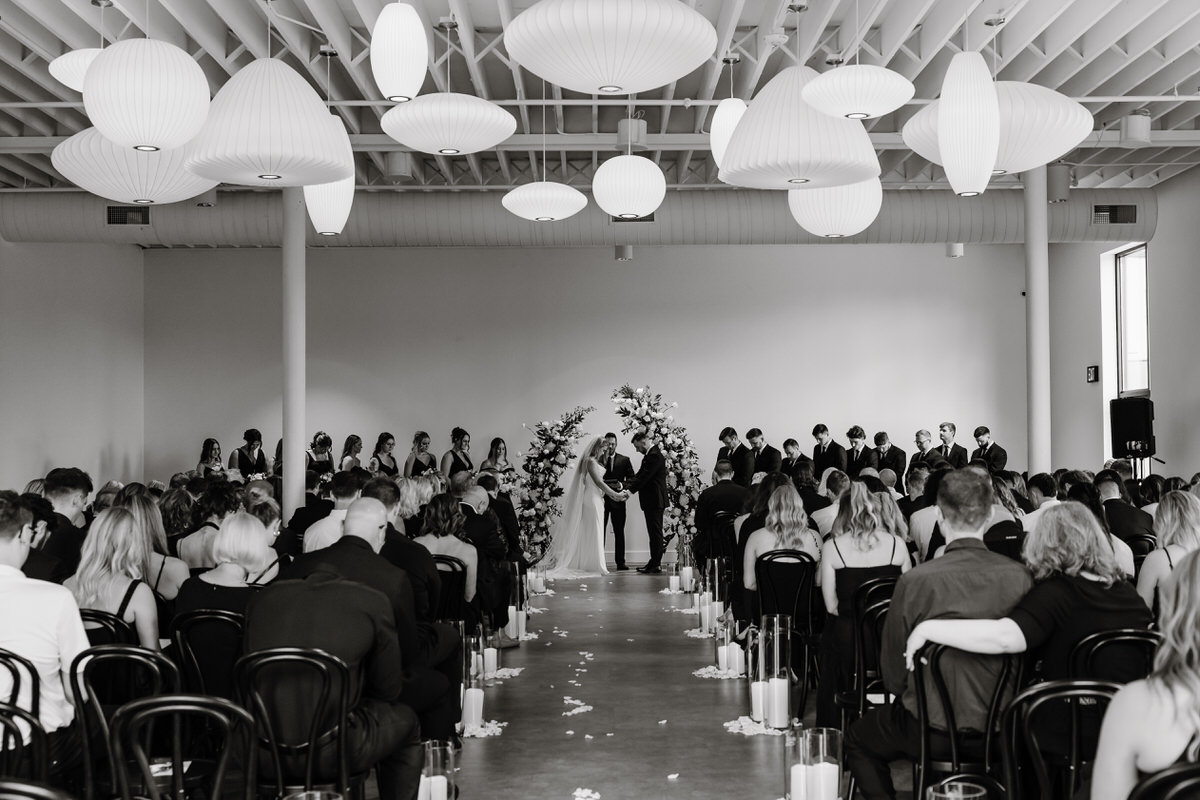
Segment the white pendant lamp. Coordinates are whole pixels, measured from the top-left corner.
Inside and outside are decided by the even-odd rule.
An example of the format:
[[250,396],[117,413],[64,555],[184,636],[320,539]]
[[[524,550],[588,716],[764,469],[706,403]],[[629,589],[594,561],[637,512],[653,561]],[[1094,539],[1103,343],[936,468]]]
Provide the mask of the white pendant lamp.
[[701,66],[712,56],[717,44],[716,30],[704,16],[679,0],[541,0],[516,17],[505,29],[505,45],[510,56],[522,66],[555,85],[586,94],[627,94],[645,91],[669,84]]
[[316,232],[323,236],[333,236],[341,233],[347,221],[353,204],[356,178],[354,167],[353,149],[343,122],[339,117],[330,114],[328,121],[341,145],[342,158],[351,172],[348,177],[324,184],[306,185],[303,189],[308,216]]
[[854,64],[839,67],[818,76],[805,85],[802,94],[804,101],[820,112],[831,116],[857,120],[880,117],[897,109],[912,99],[916,89],[911,82],[898,73],[883,67],[871,65]]
[[147,151],[179,147],[194,138],[204,124],[210,105],[207,79],[196,61],[183,50],[165,42],[149,39],[131,39],[114,43],[98,54],[87,69],[83,86],[83,96],[86,113],[98,131],[115,144]]
[[731,97],[721,101],[715,110],[710,131],[710,142],[714,161],[719,169],[722,166],[726,150],[736,128],[738,124],[747,111],[747,104],[739,98]]
[[881,207],[883,194],[880,178],[872,178],[862,182],[841,186],[799,189],[788,192],[788,205],[794,219],[809,233],[826,238],[841,238],[858,234],[867,228],[877,217]]
[[252,186],[300,186],[338,181],[353,175],[344,158],[343,144],[333,126],[327,124],[328,112],[316,92],[292,69],[277,59],[260,58],[241,69],[227,82],[214,99],[208,120],[194,143],[187,167],[197,174],[213,180]]
[[813,110],[801,97],[802,88],[818,74],[808,66],[786,68],[762,88],[735,129],[725,153],[719,176],[724,183],[752,188],[786,190],[807,186],[814,188],[861,182],[880,174],[879,162],[868,134],[860,122],[832,117]]
[[587,196],[573,187],[556,182],[538,181],[517,187],[506,193],[501,201],[505,209],[517,216],[531,221],[544,222],[557,221],[571,217],[587,206]]
[[372,31],[370,50],[371,69],[376,83],[384,97],[395,102],[406,102],[417,96],[425,80],[428,62],[428,40],[419,16],[413,6],[401,1],[384,6]]
[[491,148],[510,137],[516,131],[516,119],[509,112],[477,96],[450,92],[441,92],[421,96],[391,109],[381,118],[381,125],[385,133],[400,143],[418,151],[446,155],[468,154]]
[[61,83],[74,90],[82,92],[87,71],[97,56],[102,52],[102,48],[85,48],[69,51],[49,62],[48,69],[51,75]]
[[215,187],[217,182],[199,177],[186,170],[184,164],[188,154],[188,147],[157,151],[139,151],[111,143],[94,128],[88,128],[59,143],[52,152],[51,160],[55,169],[77,186],[99,196],[118,203],[145,205],[174,203],[203,193]]
[[967,51],[953,55],[942,85],[938,115],[938,144],[947,178],[953,190],[961,197],[975,196],[984,192],[997,162],[999,142],[999,109],[996,87],[983,57],[979,52]]
[[614,157],[600,165],[593,178],[593,196],[598,206],[611,216],[623,219],[637,219],[653,213],[664,202],[666,191],[666,179],[660,168],[647,158],[627,154]]

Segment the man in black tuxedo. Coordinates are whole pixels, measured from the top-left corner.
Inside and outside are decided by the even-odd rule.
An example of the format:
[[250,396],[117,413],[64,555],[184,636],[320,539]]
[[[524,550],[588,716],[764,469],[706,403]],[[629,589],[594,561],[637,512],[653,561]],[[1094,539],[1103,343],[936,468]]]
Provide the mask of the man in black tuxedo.
[[828,468],[832,467],[845,472],[847,465],[846,451],[842,446],[834,441],[826,425],[822,423],[813,427],[812,434],[817,443],[813,453],[814,471],[818,481]]
[[719,438],[723,445],[718,454],[717,460],[727,460],[731,462],[734,472],[733,479],[734,483],[749,488],[754,472],[754,453],[740,441],[737,433],[733,427],[725,427],[721,432]]
[[752,449],[753,455],[752,479],[755,474],[780,471],[782,464],[782,455],[779,450],[765,443],[762,431],[757,428],[752,428],[745,434]]
[[874,438],[877,469],[881,472],[885,469],[891,469],[897,477],[896,490],[905,493],[903,477],[907,469],[907,461],[905,451],[891,444],[887,432],[876,432]]
[[951,422],[944,422],[939,424],[939,436],[942,443],[936,452],[949,463],[953,469],[960,469],[966,466],[968,462],[968,454],[965,448],[955,443],[956,425]]
[[658,445],[651,443],[645,431],[640,431],[631,438],[634,448],[643,456],[641,465],[626,490],[631,494],[638,493],[639,503],[645,517],[649,542],[650,557],[648,562],[636,571],[643,573],[659,574],[663,548],[663,518],[667,500],[665,459]]
[[[617,452],[617,438],[615,433],[610,432],[605,435],[605,448],[601,455],[602,465],[605,471],[603,477],[604,482],[616,492],[621,493],[635,476],[630,458]],[[625,501],[604,496],[604,528],[611,521],[614,537],[614,554],[617,571],[627,570],[625,559],[625,527],[627,516]]]
[[1097,473],[1094,483],[1104,507],[1105,516],[1112,534],[1125,541],[1138,534],[1154,535],[1154,517],[1126,501],[1122,495],[1123,481],[1118,473],[1108,468]]
[[697,501],[695,516],[695,524],[697,531],[694,547],[697,557],[705,557],[720,549],[714,541],[713,523],[715,515],[720,512],[741,513],[750,495],[749,490],[733,482],[733,467],[727,460],[718,461],[714,471],[717,478],[716,483],[702,491]]
[[857,478],[861,471],[869,468],[878,471],[878,460],[874,450],[865,446],[866,437],[865,432],[861,426],[855,425],[848,430],[847,435],[850,445],[846,455],[846,472],[852,479]]
[[522,563],[522,572],[529,565],[521,546],[519,524],[512,502],[500,494],[499,483],[494,474],[482,473],[477,477],[476,485],[485,490],[489,498],[488,510],[495,514],[500,524],[500,528],[507,545],[506,561]]
[[794,479],[794,474],[798,466],[802,463],[806,462],[812,464],[811,459],[803,453],[798,442],[793,438],[788,438],[783,442],[784,457],[781,462],[780,470]]
[[460,501],[459,509],[464,517],[464,538],[478,550],[477,589],[484,612],[490,614],[494,628],[500,628],[508,624],[508,602],[510,591],[509,572],[506,560],[508,547],[500,530],[499,520],[488,509],[489,502],[487,492],[479,486],[468,487]]
[[1004,470],[1007,463],[1007,454],[1004,449],[992,441],[990,430],[987,426],[978,426],[974,431],[974,437],[978,446],[972,453],[970,457],[971,461],[979,460],[986,463],[989,473],[995,474]]
[[909,467],[921,463],[928,465],[937,453],[932,447],[931,434],[928,430],[922,429],[915,433],[914,442],[916,449],[909,462]]
[[405,571],[413,588],[414,612],[418,623],[433,623],[438,605],[441,589],[441,579],[432,556],[427,549],[411,540],[395,527],[399,511],[399,491],[395,482],[385,477],[380,477],[367,482],[362,491],[362,497],[375,499],[384,505],[386,514],[385,540],[379,554],[391,564]]

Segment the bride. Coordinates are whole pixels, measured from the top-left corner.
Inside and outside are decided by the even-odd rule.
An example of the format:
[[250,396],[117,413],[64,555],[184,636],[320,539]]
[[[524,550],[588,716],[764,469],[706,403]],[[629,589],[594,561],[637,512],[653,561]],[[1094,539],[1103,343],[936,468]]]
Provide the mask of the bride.
[[594,437],[583,450],[580,460],[566,490],[562,516],[553,526],[550,546],[544,560],[548,568],[547,578],[569,578],[592,577],[607,574],[604,550],[603,496],[607,496],[615,500],[626,500],[629,494],[613,492],[603,481],[604,470],[599,461],[606,441],[601,437]]

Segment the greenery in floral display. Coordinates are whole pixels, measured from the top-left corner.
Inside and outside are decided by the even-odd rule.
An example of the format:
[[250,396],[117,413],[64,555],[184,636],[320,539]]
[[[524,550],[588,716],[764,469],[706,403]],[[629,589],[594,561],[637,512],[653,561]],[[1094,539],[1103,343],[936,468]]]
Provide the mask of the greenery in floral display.
[[649,386],[635,388],[627,384],[614,391],[612,398],[616,412],[622,419],[625,434],[643,429],[653,442],[659,446],[665,458],[667,473],[668,506],[664,514],[664,545],[678,535],[680,548],[685,546],[696,533],[694,518],[697,500],[703,488],[698,453],[686,429],[675,422],[671,410],[677,407],[677,403],[666,404],[661,395],[652,392]]
[[579,427],[586,415],[595,409],[589,406],[576,408],[563,414],[558,420],[539,422],[533,429],[535,437],[524,456],[523,467],[525,475],[520,481],[518,516],[521,528],[522,550],[529,563],[537,563],[544,555],[549,545],[554,520],[561,515],[560,499],[564,492],[560,480],[571,461],[577,458],[574,445],[583,434]]

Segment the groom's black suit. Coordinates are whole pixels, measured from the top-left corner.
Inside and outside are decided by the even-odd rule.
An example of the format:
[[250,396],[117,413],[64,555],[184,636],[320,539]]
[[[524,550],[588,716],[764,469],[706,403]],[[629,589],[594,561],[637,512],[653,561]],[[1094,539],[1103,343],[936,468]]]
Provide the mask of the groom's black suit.
[[[625,568],[625,534],[626,512],[625,501],[612,499],[606,495],[604,499],[604,520],[605,526],[611,518],[614,537],[614,555],[617,568]],[[635,477],[629,457],[613,452],[601,460],[604,469],[603,482],[616,492],[622,491],[627,483]]]
[[629,486],[628,491],[638,494],[640,506],[645,516],[649,541],[650,557],[644,569],[659,569],[661,561],[663,548],[663,516],[667,501],[665,458],[656,444],[644,454],[640,467]]

